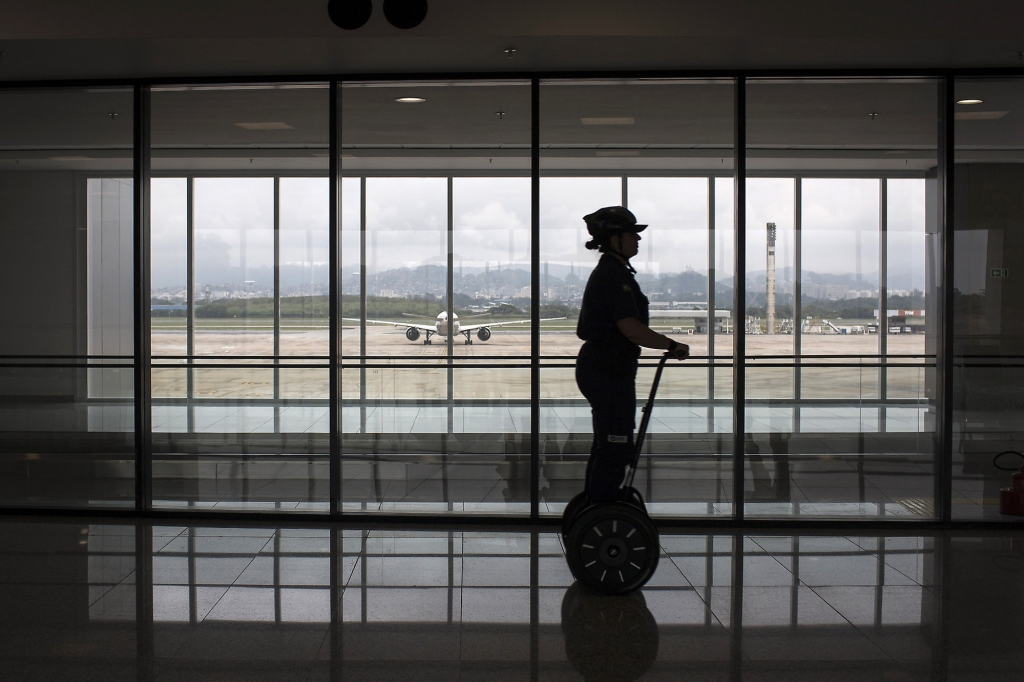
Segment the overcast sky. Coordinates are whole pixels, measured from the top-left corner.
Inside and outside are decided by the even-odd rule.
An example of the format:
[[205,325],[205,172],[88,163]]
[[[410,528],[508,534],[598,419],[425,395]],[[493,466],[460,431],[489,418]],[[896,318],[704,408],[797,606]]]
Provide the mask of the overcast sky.
[[[196,277],[199,284],[221,284],[226,276],[243,281],[242,264],[247,272],[273,266],[274,180],[266,178],[207,178],[195,180]],[[369,272],[447,262],[447,178],[369,178],[366,182],[367,260]],[[803,270],[833,274],[860,273],[874,280],[878,269],[879,181],[858,179],[804,179],[803,184]],[[530,178],[480,178],[453,179],[453,241],[456,266],[529,268]],[[706,273],[708,256],[708,181],[704,178],[633,178],[628,181],[628,204],[641,223],[648,223],[634,264],[642,273],[671,273],[689,269]],[[543,178],[541,184],[541,261],[590,269],[598,256],[582,246],[588,238],[582,216],[601,207],[623,203],[621,178]],[[284,178],[280,179],[281,263],[328,263],[328,182],[326,178]],[[755,178],[747,181],[748,271],[765,270],[766,222],[777,224],[777,268],[792,266],[794,255],[794,180]],[[924,180],[888,180],[889,274],[924,288]],[[160,177],[152,182],[153,288],[185,286],[186,180]],[[719,280],[732,276],[732,180],[715,180],[716,262]],[[344,179],[342,192],[343,266],[346,275],[359,271],[360,180]]]

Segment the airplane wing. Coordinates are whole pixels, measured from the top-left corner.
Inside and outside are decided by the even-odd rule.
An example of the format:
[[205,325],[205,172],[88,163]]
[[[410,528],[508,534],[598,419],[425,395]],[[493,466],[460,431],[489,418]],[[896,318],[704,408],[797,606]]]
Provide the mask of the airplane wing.
[[[469,331],[484,327],[488,327],[488,328],[514,324],[522,324],[532,322],[528,319],[523,320],[507,321],[486,324],[466,325],[460,325],[460,332]],[[566,317],[560,317],[556,318],[546,318],[539,320],[540,322],[567,319]]]
[[[379,320],[367,319],[366,322],[370,323],[392,325],[396,327],[410,327],[430,331],[436,331],[436,325],[429,325],[406,322],[400,322]],[[361,322],[360,318],[340,318],[346,321]]]
[[[424,315],[404,312],[401,316],[408,317],[417,317],[427,319],[436,320],[436,316]],[[479,317],[489,315],[489,313],[481,313],[473,315],[463,315],[456,319],[470,319],[475,317]]]

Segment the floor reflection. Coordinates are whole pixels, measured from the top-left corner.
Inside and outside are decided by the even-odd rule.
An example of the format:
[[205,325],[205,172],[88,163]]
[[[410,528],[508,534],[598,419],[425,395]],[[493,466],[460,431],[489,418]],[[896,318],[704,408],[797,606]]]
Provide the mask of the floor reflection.
[[660,569],[642,593],[626,598],[596,597],[572,585],[558,534],[542,532],[390,531],[319,527],[227,527],[76,523],[24,518],[0,522],[0,660],[6,679],[267,679],[336,680],[423,679],[623,680],[646,679],[987,679],[1019,679],[1024,639],[1024,534],[1009,532],[829,535],[825,534],[663,534]]
[[657,659],[659,646],[659,625],[648,608],[644,594],[639,592],[627,596],[613,597],[591,594],[576,583],[566,590],[561,609],[562,626],[566,656],[574,669],[585,681],[628,682],[640,679],[654,664]]

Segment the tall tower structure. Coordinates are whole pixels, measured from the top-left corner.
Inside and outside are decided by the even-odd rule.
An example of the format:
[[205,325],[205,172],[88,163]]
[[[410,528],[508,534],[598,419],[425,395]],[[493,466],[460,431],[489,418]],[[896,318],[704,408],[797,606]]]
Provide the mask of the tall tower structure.
[[766,334],[775,334],[775,322],[776,310],[775,306],[776,278],[775,252],[776,248],[776,236],[777,232],[775,223],[771,222],[767,224],[767,260],[766,283]]

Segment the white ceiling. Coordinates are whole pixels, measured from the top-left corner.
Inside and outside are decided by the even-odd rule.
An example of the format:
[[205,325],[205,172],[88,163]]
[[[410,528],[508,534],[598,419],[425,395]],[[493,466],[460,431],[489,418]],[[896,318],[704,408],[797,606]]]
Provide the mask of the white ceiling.
[[[405,31],[393,28],[384,20],[379,0],[367,25],[352,32],[337,28],[328,19],[325,0],[0,0],[0,80],[411,72],[472,72],[729,68],[1024,67],[1015,53],[1024,50],[1024,4],[1018,0],[716,0],[429,0],[429,15],[419,27]],[[512,60],[503,53],[509,46],[517,49]]]

